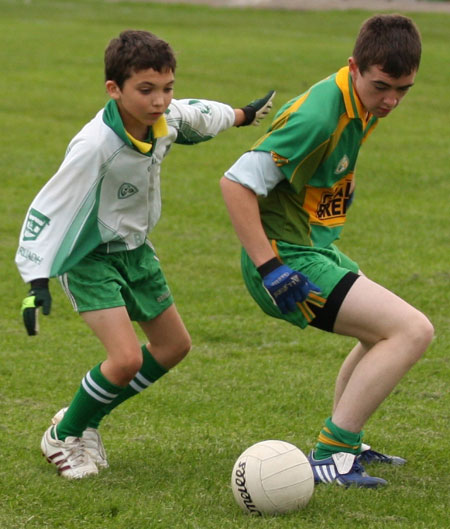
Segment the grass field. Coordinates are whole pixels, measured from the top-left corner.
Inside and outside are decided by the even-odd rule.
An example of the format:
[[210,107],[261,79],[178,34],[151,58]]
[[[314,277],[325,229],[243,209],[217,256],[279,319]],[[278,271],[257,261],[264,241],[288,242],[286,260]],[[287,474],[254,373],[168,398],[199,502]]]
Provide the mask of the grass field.
[[102,433],[112,467],[94,478],[75,483],[64,480],[40,457],[39,442],[52,414],[68,403],[86,371],[102,359],[103,351],[70,306],[55,280],[51,282],[54,305],[51,316],[41,320],[41,334],[33,339],[25,335],[18,310],[26,289],[13,263],[21,223],[31,199],[59,165],[69,139],[106,103],[102,74],[103,50],[110,39],[126,28],[148,29],[171,42],[178,55],[176,97],[201,97],[222,100],[238,107],[274,88],[278,91],[275,108],[345,63],[360,24],[370,12],[295,12],[215,9],[204,7],[94,1],[0,1],[0,32],[2,146],[0,150],[1,192],[0,318],[0,528],[5,529],[248,529],[386,528],[430,529],[447,527],[449,486],[448,458],[450,317],[448,132],[450,15],[414,14],[424,39],[423,63],[414,88],[397,111],[380,125],[362,150],[358,171],[358,192],[340,247],[357,261],[365,272],[425,312],[435,324],[436,337],[425,358],[415,367],[367,424],[366,440],[378,449],[405,456],[410,460],[406,467],[370,469],[391,484],[380,492],[319,486],[306,510],[283,517],[258,519],[242,515],[232,497],[229,481],[235,458],[253,442],[273,438],[292,442],[306,452],[311,448],[331,405],[334,377],[353,341],[311,329],[302,332],[264,316],[245,292],[239,271],[239,248],[220,196],[218,181],[224,171],[262,132],[254,128],[229,130],[214,141],[195,147],[175,147],[163,167],[163,217],[152,236],[179,308],[195,343],[188,358],[152,389],[116,410],[104,423]]

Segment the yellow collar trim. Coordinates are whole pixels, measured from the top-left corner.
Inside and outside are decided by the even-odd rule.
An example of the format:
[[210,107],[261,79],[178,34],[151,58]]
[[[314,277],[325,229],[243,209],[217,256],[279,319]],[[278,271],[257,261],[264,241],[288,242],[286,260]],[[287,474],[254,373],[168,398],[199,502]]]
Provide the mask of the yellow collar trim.
[[[153,139],[160,138],[168,135],[168,128],[166,119],[163,114],[152,126],[152,133]],[[145,142],[137,139],[132,136],[129,132],[125,130],[125,132],[130,141],[131,141],[141,153],[146,154],[152,149],[152,142]]]
[[336,82],[342,92],[347,114],[349,118],[354,118],[359,117],[365,124],[368,120],[368,116],[354,88],[350,86],[349,77],[350,74],[348,65],[339,70],[336,77]]
[[163,137],[168,135],[169,131],[168,132],[168,127],[166,119],[164,115],[162,115],[155,123],[152,127],[153,131],[153,138],[158,138]]
[[145,142],[138,140],[132,136],[129,132],[125,130],[125,132],[130,141],[133,143],[140,152],[144,154],[148,153],[151,149],[152,147],[152,143]]

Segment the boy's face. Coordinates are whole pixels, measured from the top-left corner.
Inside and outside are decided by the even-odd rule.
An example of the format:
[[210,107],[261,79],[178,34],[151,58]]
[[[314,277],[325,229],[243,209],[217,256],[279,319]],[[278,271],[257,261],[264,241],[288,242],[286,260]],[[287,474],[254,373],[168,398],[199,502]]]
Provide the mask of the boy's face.
[[367,111],[379,118],[385,117],[397,106],[413,84],[417,72],[415,71],[410,74],[395,78],[382,71],[379,66],[374,65],[362,74],[351,56],[349,60],[349,65],[355,89],[363,105]]
[[106,87],[110,97],[116,101],[126,130],[137,139],[144,140],[148,134],[148,128],[158,120],[168,107],[173,97],[174,73],[170,70],[159,72],[152,69],[136,71],[125,81],[121,90],[115,81],[110,80],[106,82]]

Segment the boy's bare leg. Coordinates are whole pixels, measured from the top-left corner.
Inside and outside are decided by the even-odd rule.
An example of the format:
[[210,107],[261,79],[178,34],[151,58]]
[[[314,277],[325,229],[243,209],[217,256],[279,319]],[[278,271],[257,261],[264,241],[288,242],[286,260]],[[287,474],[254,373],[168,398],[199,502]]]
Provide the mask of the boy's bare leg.
[[341,368],[336,384],[335,407],[332,421],[341,428],[353,432],[359,432],[368,419],[411,367],[422,355],[433,338],[433,327],[427,318],[419,311],[394,294],[362,275],[354,284],[347,295],[339,311],[334,328],[335,333],[356,337],[360,342],[351,352]]
[[105,347],[107,354],[107,359],[101,364],[101,371],[106,378],[112,383],[122,387],[126,386],[134,376],[139,369],[142,363],[142,353],[140,344],[127,311],[125,307],[115,307],[115,308],[84,312],[80,315]]
[[[141,367],[142,359],[142,353],[141,346],[125,307],[117,307],[115,308],[85,312],[81,314],[84,320],[103,344],[107,352],[107,359],[101,364],[101,371],[106,378],[118,386],[126,386]],[[175,306],[171,306],[153,320],[139,323],[151,344],[151,352],[156,361],[165,368],[169,369],[181,361],[188,352],[191,345],[190,337]]]
[[372,344],[363,344],[359,341],[348,355],[342,364],[335,382],[335,387],[333,409],[333,413],[335,409],[356,366],[372,346]]
[[157,362],[168,370],[180,362],[186,355],[189,351],[191,346],[191,338],[174,304],[153,320],[146,322],[140,322],[139,324],[149,340],[148,348]]

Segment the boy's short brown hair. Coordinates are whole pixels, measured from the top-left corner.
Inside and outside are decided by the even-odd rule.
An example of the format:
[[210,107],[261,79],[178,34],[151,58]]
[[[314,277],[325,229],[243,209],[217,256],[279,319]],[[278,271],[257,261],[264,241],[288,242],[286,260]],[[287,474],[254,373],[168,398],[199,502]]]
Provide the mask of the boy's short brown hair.
[[397,14],[380,14],[367,19],[360,28],[353,52],[353,57],[360,72],[363,73],[376,64],[382,71],[395,78],[408,75],[419,68],[421,53],[421,38],[418,28],[410,18]]
[[105,81],[114,80],[121,89],[125,81],[135,72],[146,69],[154,69],[155,71],[162,72],[169,70],[175,73],[176,65],[176,61],[174,53],[169,44],[150,32],[137,30],[125,30],[118,37],[111,40],[105,51],[104,64],[105,62]]

